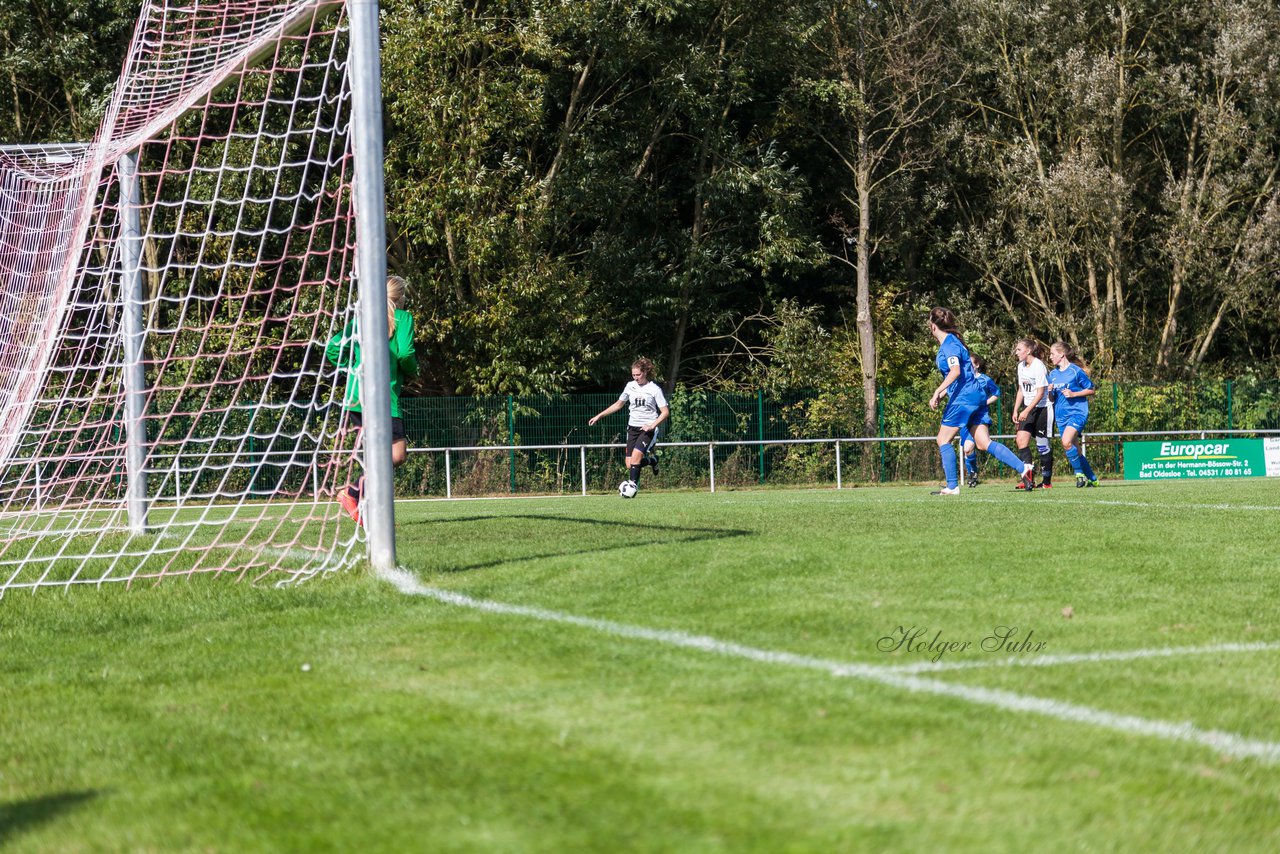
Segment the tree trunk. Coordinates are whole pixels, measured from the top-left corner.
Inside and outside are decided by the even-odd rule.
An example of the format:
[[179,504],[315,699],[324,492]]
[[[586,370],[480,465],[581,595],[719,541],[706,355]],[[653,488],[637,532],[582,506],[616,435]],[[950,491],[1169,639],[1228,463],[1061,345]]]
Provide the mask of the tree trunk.
[[1171,274],[1171,286],[1166,317],[1162,330],[1158,348],[1156,367],[1160,369],[1168,369],[1171,364],[1177,325],[1176,314],[1185,278],[1184,267],[1180,258],[1175,260]]
[[1186,260],[1190,257],[1191,243],[1194,238],[1189,225],[1192,217],[1193,197],[1193,187],[1197,182],[1194,176],[1194,170],[1197,148],[1199,116],[1195,116],[1190,134],[1179,204],[1180,231],[1177,235],[1178,244],[1173,247],[1173,258],[1171,266],[1171,282],[1166,315],[1161,333],[1156,364],[1157,368],[1166,370],[1171,366],[1177,326],[1176,318],[1182,291],[1186,280],[1187,270]]
[[669,350],[667,374],[666,379],[668,392],[673,391],[678,377],[681,364],[683,343],[687,332],[689,313],[686,299],[677,319],[676,327]]
[[1193,356],[1191,364],[1192,371],[1198,371],[1212,344],[1230,302],[1230,298],[1224,297],[1220,303],[1213,320],[1203,336],[1199,346]]
[[[864,435],[874,435],[877,430],[877,402],[876,397],[877,359],[874,324],[871,309],[869,273],[871,224],[870,217],[870,167],[864,160],[859,166],[857,181],[857,193],[859,208],[859,215],[856,246],[856,325],[860,347],[862,381],[864,397]],[[860,130],[860,148],[865,154],[865,134]]]
[[[1124,260],[1121,248],[1123,241],[1123,222],[1119,204],[1113,204],[1107,246],[1107,297],[1104,307],[1104,328],[1113,313],[1117,330],[1123,336],[1125,329],[1124,278]],[[1128,11],[1122,3],[1118,10],[1120,34],[1117,55],[1117,90],[1112,109],[1111,169],[1114,174],[1123,176],[1125,159],[1124,124],[1126,107],[1129,97],[1127,62]],[[1100,338],[1100,351],[1104,339]]]
[[543,181],[541,197],[542,204],[546,205],[551,199],[554,183],[560,171],[577,116],[581,97],[597,56],[597,49],[593,51],[583,68],[571,92],[564,120],[560,131],[557,149],[551,165]]
[[1094,321],[1094,328],[1097,352],[1096,356],[1098,360],[1105,363],[1107,350],[1105,333],[1104,314],[1105,309],[1100,300],[1099,293],[1097,271],[1093,258],[1090,254],[1085,260],[1088,289]]

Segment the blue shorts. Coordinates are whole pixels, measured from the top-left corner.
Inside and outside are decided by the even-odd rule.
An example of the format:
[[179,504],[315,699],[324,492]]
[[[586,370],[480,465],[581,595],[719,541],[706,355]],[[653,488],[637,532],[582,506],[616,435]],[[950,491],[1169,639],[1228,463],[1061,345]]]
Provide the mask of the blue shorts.
[[[962,445],[972,443],[976,444],[969,425],[960,427],[958,435]],[[992,424],[989,413],[981,419],[980,424],[990,427]],[[975,427],[979,425],[970,425]]]
[[955,400],[949,400],[942,417],[942,427],[953,427],[970,428],[979,424],[991,424],[989,411],[985,398],[969,399],[962,398]]
[[1074,428],[1078,433],[1082,433],[1087,419],[1087,413],[1085,414],[1074,414],[1069,416],[1055,417],[1060,434],[1068,428]]

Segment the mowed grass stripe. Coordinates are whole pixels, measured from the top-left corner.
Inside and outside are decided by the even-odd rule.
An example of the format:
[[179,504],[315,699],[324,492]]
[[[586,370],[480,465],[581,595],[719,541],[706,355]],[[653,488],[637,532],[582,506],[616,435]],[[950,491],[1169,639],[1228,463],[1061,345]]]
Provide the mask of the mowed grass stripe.
[[[843,679],[826,670],[765,663],[407,597],[365,571],[331,573],[285,589],[201,577],[109,590],[55,590],[0,599],[0,711],[0,840],[19,851],[116,850],[761,851],[1034,850],[1047,840],[1094,850],[1278,851],[1280,767],[1222,751],[1218,736],[1241,736],[1235,747],[1280,741],[1277,692],[1270,514],[1183,510],[1188,504],[1280,504],[1278,481],[1073,490],[1031,497],[994,487],[984,502],[931,499],[927,487],[703,493],[642,491],[641,496],[398,505],[398,556],[427,586],[456,595],[717,641],[855,668]],[[892,673],[931,656],[877,651],[876,639],[912,626],[975,641],[997,625],[1018,625],[1049,644],[1036,655],[1065,659],[1151,649],[1240,645],[1241,651],[1086,663],[1071,669],[1010,666],[979,651],[948,653],[944,663],[996,665],[955,674]],[[1161,738],[990,705],[1026,697],[1168,728]],[[1169,507],[1088,506],[1118,496]],[[1184,720],[1210,748],[1175,740]]]
[[1123,733],[1201,745],[1229,757],[1254,759],[1269,765],[1280,763],[1280,743],[1245,738],[1233,733],[1201,729],[1189,723],[1175,723],[1117,714],[1056,700],[1022,695],[1007,691],[961,685],[906,675],[897,669],[825,660],[781,651],[761,649],[719,639],[668,630],[659,630],[538,608],[479,599],[423,585],[413,573],[403,569],[381,572],[380,576],[407,595],[431,598],[441,603],[499,615],[513,616],[586,629],[621,638],[645,641],[772,665],[823,671],[835,677],[862,679],[916,693],[931,694],[988,706],[1005,711],[1032,713],[1072,723],[1091,725]]

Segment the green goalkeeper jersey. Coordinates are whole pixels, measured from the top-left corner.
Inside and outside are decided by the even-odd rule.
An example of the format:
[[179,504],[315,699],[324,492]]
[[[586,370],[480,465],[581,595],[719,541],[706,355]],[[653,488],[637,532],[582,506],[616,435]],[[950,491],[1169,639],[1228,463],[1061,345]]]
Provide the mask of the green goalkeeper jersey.
[[[389,340],[390,356],[390,396],[392,417],[401,417],[400,392],[402,379],[415,377],[418,369],[413,341],[413,317],[409,312],[397,309],[394,314],[396,327]],[[331,363],[343,368],[348,368],[343,405],[347,410],[361,412],[360,381],[360,344],[356,335],[356,324],[354,319],[347,324],[342,333],[333,336],[326,345],[326,356]]]

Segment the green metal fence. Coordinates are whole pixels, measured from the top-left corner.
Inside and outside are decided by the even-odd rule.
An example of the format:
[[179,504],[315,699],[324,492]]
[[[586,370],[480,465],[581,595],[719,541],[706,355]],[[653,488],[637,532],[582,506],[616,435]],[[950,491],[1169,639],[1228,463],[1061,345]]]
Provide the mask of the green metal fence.
[[[928,388],[883,388],[878,391],[874,430],[865,430],[861,389],[775,395],[760,391],[745,394],[675,391],[670,397],[672,417],[663,442],[773,442],[798,439],[873,438],[872,442],[778,446],[722,446],[715,450],[715,478],[720,487],[833,484],[840,454],[840,475],[845,484],[938,480],[941,471],[933,441],[899,441],[906,437],[935,436],[939,415],[927,408]],[[396,472],[397,493],[402,496],[487,495],[577,492],[585,481],[589,491],[610,491],[625,474],[620,448],[581,447],[624,443],[627,416],[623,411],[590,428],[586,420],[616,400],[613,394],[559,396],[416,398],[401,401],[411,450],[409,461]],[[1091,403],[1086,450],[1096,470],[1110,476],[1122,470],[1121,439],[1098,434],[1150,431],[1280,430],[1280,382],[1250,379],[1157,385],[1101,383]],[[250,439],[247,447],[226,450],[237,462],[229,474],[220,468],[198,477],[222,477],[238,489],[247,477],[252,493],[268,495],[284,491],[307,492],[316,476],[279,437],[271,441]],[[706,488],[712,471],[707,447],[666,447],[657,479],[646,471],[645,484],[669,488]],[[994,435],[1008,434],[1010,389],[992,411]],[[436,449],[512,445],[557,447],[445,453]],[[983,455],[983,475],[1001,478],[1000,466]],[[208,487],[193,475],[182,478],[181,492]],[[160,493],[178,492],[177,485],[156,483]],[[180,468],[190,472],[200,461],[183,459]],[[1057,471],[1068,471],[1059,451]]]
[[[580,490],[583,470],[590,491],[610,490],[625,473],[620,449],[592,448],[580,453],[577,446],[625,442],[625,410],[590,428],[586,420],[616,400],[614,394],[421,398],[401,401],[412,454],[396,476],[400,495],[466,495],[574,492]],[[936,435],[939,414],[928,409],[929,388],[885,388],[878,391],[875,430],[865,430],[861,389],[774,395],[761,391],[746,394],[676,391],[670,395],[672,417],[662,441],[719,442],[868,437],[886,441],[842,444],[840,466],[844,483],[937,480],[940,469],[934,444],[890,439]],[[1090,407],[1089,433],[1177,430],[1280,430],[1280,382],[1245,379],[1156,385],[1100,383]],[[830,484],[836,479],[836,450],[833,444],[723,447],[715,451],[715,482],[724,486]],[[656,484],[665,488],[704,488],[711,473],[707,448],[665,448]],[[1097,471],[1112,475],[1121,469],[1120,441],[1097,436],[1087,440],[1087,452]],[[491,446],[556,445],[551,449],[453,452],[448,461],[448,485],[444,452],[423,450]],[[1008,432],[1010,388],[992,412],[994,434]],[[984,459],[986,473],[995,475],[999,465]]]

